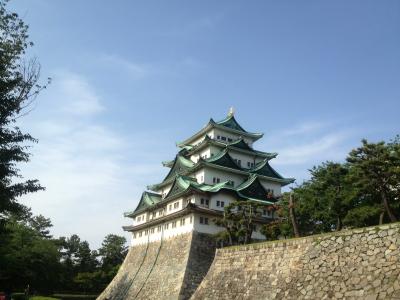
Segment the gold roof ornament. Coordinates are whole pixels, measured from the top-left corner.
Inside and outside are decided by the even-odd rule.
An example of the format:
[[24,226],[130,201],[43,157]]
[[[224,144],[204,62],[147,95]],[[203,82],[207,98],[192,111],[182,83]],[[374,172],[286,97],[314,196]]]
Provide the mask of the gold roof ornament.
[[228,116],[233,116],[235,112],[235,111],[233,107],[230,107],[228,114]]

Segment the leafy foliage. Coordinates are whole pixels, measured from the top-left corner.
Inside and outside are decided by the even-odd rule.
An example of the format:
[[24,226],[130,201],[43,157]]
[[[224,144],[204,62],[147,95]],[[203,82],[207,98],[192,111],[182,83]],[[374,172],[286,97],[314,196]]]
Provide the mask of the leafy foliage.
[[[398,135],[394,140],[388,143],[383,142],[373,143],[363,140],[361,147],[355,149],[350,152],[345,163],[326,162],[311,169],[311,179],[291,190],[296,200],[295,208],[298,224],[302,235],[308,235],[342,229],[344,227],[355,227],[375,225],[387,221],[396,221],[400,216],[399,210],[400,204],[400,139]],[[279,217],[279,236],[293,236],[293,229],[289,217],[289,209],[288,198],[290,193],[284,193],[280,202]],[[276,224],[269,224],[264,232],[271,236],[271,232]]]
[[261,217],[261,212],[265,205],[251,201],[235,201],[224,207],[223,217],[214,219],[214,223],[219,226],[225,227],[225,231],[217,234],[217,239],[223,244],[234,245],[242,243],[246,244],[251,242],[251,238],[255,228],[256,224],[255,222],[257,218]]
[[0,200],[0,230],[4,229],[5,224],[8,217],[11,213],[18,213],[24,208],[17,202],[17,198],[22,195],[44,189],[40,185],[37,180],[23,180],[19,170],[17,164],[23,162],[28,162],[30,155],[27,151],[28,147],[27,142],[37,142],[30,134],[24,133],[16,126],[16,122],[19,117],[27,113],[36,96],[45,86],[39,85],[40,66],[35,59],[26,61],[24,56],[27,48],[33,45],[28,38],[28,26],[14,13],[8,12],[6,8],[7,0],[0,2]]

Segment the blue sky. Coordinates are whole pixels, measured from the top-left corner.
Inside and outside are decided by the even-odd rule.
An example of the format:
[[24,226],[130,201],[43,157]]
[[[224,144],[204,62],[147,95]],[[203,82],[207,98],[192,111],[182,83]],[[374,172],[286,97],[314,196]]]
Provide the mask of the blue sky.
[[265,138],[254,145],[257,149],[280,153],[272,164],[283,176],[296,177],[299,184],[308,177],[307,169],[326,160],[339,161],[365,137],[372,141],[387,140],[399,133],[400,87],[400,1],[390,1],[141,1],[15,0],[8,6],[17,11],[30,26],[30,35],[35,44],[28,54],[39,57],[43,78],[52,77],[53,83],[37,99],[35,111],[21,121],[21,126],[40,140],[32,149],[32,162],[23,168],[25,176],[39,178],[48,191],[28,196],[23,199],[34,211],[50,217],[54,224],[53,235],[67,235],[77,233],[97,248],[107,233],[123,234],[121,226],[130,222],[122,217],[123,212],[134,208],[145,186],[159,181],[167,172],[159,162],[173,158],[176,151],[175,142],[186,138],[204,125],[210,117],[221,120],[231,106],[235,107],[237,119],[247,130],[265,132]]

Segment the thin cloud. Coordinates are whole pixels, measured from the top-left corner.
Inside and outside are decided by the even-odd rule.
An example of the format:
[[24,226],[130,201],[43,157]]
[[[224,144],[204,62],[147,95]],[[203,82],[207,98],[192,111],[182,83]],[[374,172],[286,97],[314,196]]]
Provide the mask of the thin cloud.
[[285,164],[289,165],[300,164],[321,160],[335,160],[343,158],[341,151],[337,151],[342,145],[347,135],[339,132],[340,133],[332,133],[316,138],[310,142],[298,143],[288,146],[284,147],[279,150],[279,155],[276,160],[276,164]]
[[[86,118],[76,114],[70,103],[71,95],[63,90],[67,86],[85,86],[73,91],[75,103],[87,102],[89,90],[96,96],[95,90],[81,74],[65,73],[57,77],[61,84],[54,85],[40,99],[41,115],[36,115],[36,111],[25,118],[20,126],[27,128],[32,135],[39,139],[39,143],[32,148],[33,157],[29,164],[21,166],[25,178],[38,178],[47,191],[27,195],[22,198],[23,202],[32,207],[34,212],[50,217],[54,225],[52,233],[56,236],[78,233],[82,238],[90,241],[97,248],[106,234],[110,233],[123,234],[129,239],[129,235],[122,231],[121,226],[130,222],[123,217],[123,212],[134,208],[146,184],[162,179],[163,171],[158,161],[162,158],[162,151],[154,146],[156,140],[163,140],[162,134],[152,133],[153,139],[146,139],[141,136],[124,136],[111,128],[104,126],[95,116],[96,108],[85,111],[91,118]],[[130,153],[148,153],[144,161],[140,156],[130,155]],[[100,102],[100,97],[96,97],[99,107],[105,108]],[[77,78],[86,84],[76,84]],[[61,105],[51,105],[55,100]],[[65,86],[65,82],[74,83]],[[131,143],[138,140],[142,143]]]
[[299,124],[298,126],[288,129],[283,130],[281,133],[282,135],[287,136],[291,136],[296,135],[309,133],[317,131],[327,126],[326,125],[326,124],[319,122],[305,122],[307,123]]
[[100,60],[105,64],[114,68],[118,70],[124,70],[128,73],[131,78],[136,79],[142,79],[147,77],[156,72],[156,69],[152,66],[150,64],[138,63],[133,62],[115,54],[105,54],[100,56]]
[[86,79],[79,75],[72,73],[61,74],[56,75],[55,81],[55,85],[54,89],[59,90],[60,94],[56,97],[59,98],[61,94],[63,99],[62,104],[63,110],[68,113],[81,116],[85,116],[96,114],[102,112],[105,108],[100,102],[99,96],[97,94],[87,81]]

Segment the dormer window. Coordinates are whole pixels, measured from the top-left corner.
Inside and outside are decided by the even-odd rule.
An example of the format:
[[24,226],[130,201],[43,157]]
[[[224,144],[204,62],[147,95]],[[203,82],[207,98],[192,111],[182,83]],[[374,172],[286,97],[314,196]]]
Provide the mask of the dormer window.
[[200,204],[208,207],[209,205],[209,199],[207,199],[201,198],[200,200]]
[[232,142],[232,139],[230,138],[228,138],[228,142]]
[[226,137],[222,136],[221,135],[221,140],[226,141]]
[[214,177],[213,178],[213,183],[220,183],[220,178]]

